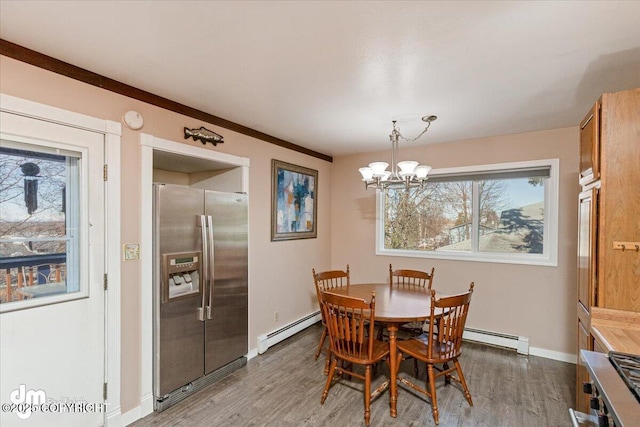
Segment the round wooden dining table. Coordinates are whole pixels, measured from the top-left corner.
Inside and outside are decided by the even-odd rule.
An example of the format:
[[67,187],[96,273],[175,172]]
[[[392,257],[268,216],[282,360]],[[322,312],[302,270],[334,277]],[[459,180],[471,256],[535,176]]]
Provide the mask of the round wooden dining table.
[[364,283],[362,284],[352,284],[343,287],[330,289],[331,293],[360,298],[370,302],[372,294],[375,293],[375,309],[374,318],[375,322],[385,324],[389,335],[390,359],[390,416],[396,417],[397,392],[395,367],[397,362],[397,333],[399,325],[410,322],[423,321],[429,319],[431,302],[429,289],[423,288],[406,288],[392,287],[387,283]]

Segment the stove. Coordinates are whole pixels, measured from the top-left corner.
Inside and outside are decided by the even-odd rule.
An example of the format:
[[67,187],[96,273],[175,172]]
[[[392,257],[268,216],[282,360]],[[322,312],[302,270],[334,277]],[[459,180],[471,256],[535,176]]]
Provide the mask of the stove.
[[636,355],[617,352],[609,352],[609,359],[617,371],[638,401],[640,403],[640,355]]
[[570,412],[574,426],[625,427],[636,427],[640,425],[640,398],[639,394],[640,368],[640,355],[632,355],[614,352],[609,352],[609,357],[603,353],[581,350],[580,357],[589,374],[591,382],[584,384],[583,391],[591,395],[590,401],[591,413],[587,414],[580,413],[571,409]]

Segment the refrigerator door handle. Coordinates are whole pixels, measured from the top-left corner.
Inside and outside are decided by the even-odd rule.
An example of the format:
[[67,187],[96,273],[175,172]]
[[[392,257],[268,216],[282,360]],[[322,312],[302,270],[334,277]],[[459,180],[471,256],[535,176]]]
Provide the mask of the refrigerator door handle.
[[201,304],[197,310],[198,320],[205,321],[206,290],[208,281],[208,264],[209,266],[208,252],[206,219],[206,215],[200,215],[200,222],[202,237],[202,276],[203,274],[201,291],[202,295]]
[[214,289],[215,271],[214,267],[215,263],[214,245],[213,232],[213,222],[211,215],[207,215],[208,231],[208,258],[207,262],[208,266],[208,271],[207,276],[209,283],[209,297],[208,304],[206,307],[206,315],[207,319],[212,319],[212,309],[214,293]]

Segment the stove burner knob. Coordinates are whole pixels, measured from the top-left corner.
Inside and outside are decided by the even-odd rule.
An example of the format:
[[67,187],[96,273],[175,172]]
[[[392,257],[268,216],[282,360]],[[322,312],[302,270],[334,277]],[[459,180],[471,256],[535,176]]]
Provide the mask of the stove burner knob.
[[591,397],[590,400],[590,408],[595,410],[599,410],[600,409],[600,405],[599,400],[597,397]]
[[583,385],[583,392],[586,394],[591,394],[593,393],[593,389],[592,384],[591,382],[584,382]]
[[609,427],[609,420],[608,416],[604,414],[600,414],[599,416],[598,414],[598,423],[599,427]]

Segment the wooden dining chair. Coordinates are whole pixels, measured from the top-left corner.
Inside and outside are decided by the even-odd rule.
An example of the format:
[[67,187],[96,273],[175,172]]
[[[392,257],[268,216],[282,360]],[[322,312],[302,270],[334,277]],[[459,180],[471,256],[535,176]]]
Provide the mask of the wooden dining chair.
[[[425,395],[431,399],[433,416],[435,423],[439,424],[439,415],[435,382],[436,378],[445,376],[446,384],[453,380],[461,384],[465,396],[469,404],[473,407],[473,402],[458,359],[461,354],[462,337],[474,286],[472,281],[468,292],[461,294],[436,299],[434,290],[431,291],[431,302],[429,326],[429,332],[418,337],[398,342],[397,346],[399,353],[398,362],[395,367],[398,381]],[[425,362],[427,369],[426,387],[423,388],[407,378],[398,376],[400,364],[406,354],[418,361]],[[448,362],[453,362],[454,367],[449,367]],[[434,365],[443,365],[441,368]],[[454,370],[458,377],[453,375]]]
[[[393,269],[392,264],[389,264],[389,283],[392,288],[421,288],[431,290],[435,272],[435,268],[432,268],[430,272],[408,269]],[[421,335],[426,329],[426,322],[412,322],[400,325],[399,329],[406,331],[413,335]]]
[[389,280],[390,286],[401,288],[406,287],[431,289],[435,272],[435,268],[432,268],[430,272],[407,269],[401,269],[393,270],[392,264],[389,264]]
[[[389,381],[383,382],[371,393],[372,369],[375,364],[384,360],[388,363],[389,349],[389,344],[375,339],[374,331],[375,303],[375,291],[368,303],[363,299],[334,294],[328,292],[320,291],[320,303],[326,319],[332,357],[330,368],[326,383],[321,399],[321,405],[325,402],[330,388],[338,378],[344,378],[344,374],[364,380],[364,419],[367,426],[370,422],[370,406],[372,401],[387,388]],[[364,366],[364,375],[354,369],[355,365]]]
[[[345,271],[341,270],[335,270],[323,271],[316,273],[315,269],[312,269],[313,278],[318,298],[318,302],[320,302],[320,292],[329,290],[340,287],[347,286],[350,284],[350,271],[348,263]],[[321,315],[323,327],[322,333],[315,355],[315,360],[317,360],[323,348],[328,333],[323,312],[321,311]],[[324,373],[328,375],[330,361],[331,357],[329,348],[327,351]]]

